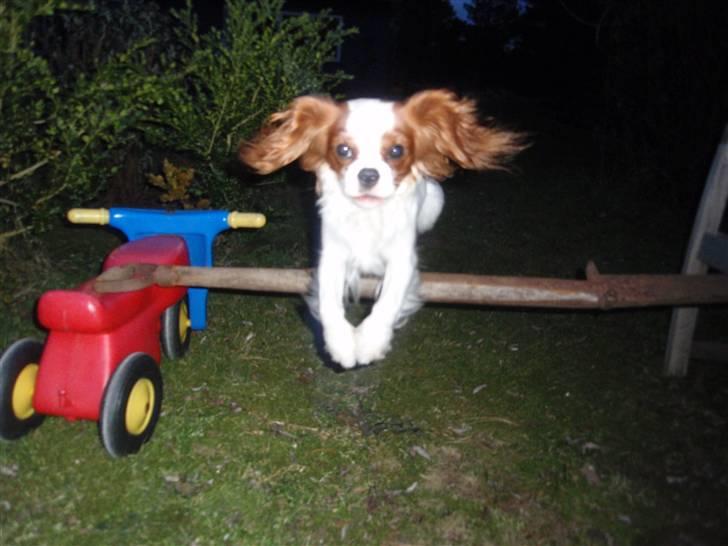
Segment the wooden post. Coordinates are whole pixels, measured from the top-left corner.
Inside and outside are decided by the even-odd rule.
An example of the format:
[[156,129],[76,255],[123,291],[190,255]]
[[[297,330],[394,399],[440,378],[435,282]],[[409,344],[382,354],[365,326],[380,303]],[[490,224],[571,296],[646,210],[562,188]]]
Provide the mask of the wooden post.
[[[424,301],[438,303],[572,309],[613,309],[658,306],[702,305],[728,303],[728,275],[601,275],[593,263],[589,263],[586,268],[587,278],[582,280],[530,277],[491,276],[449,273],[421,273],[420,278],[419,295]],[[141,289],[154,284],[161,286],[182,286],[229,289],[259,292],[284,293],[307,293],[311,280],[311,271],[302,269],[244,268],[238,267],[205,267],[145,264],[127,264],[104,271],[95,281],[94,288],[97,292],[121,292]],[[379,279],[364,276],[359,283],[359,295],[363,298],[377,298]]]
[[[705,274],[711,264],[704,262],[700,252],[706,236],[717,232],[724,214],[728,195],[728,126],[727,124],[711,166],[694,223],[682,271],[683,274]],[[668,337],[664,373],[669,376],[685,376],[687,372],[693,344],[693,340],[698,314],[698,307],[674,308]]]

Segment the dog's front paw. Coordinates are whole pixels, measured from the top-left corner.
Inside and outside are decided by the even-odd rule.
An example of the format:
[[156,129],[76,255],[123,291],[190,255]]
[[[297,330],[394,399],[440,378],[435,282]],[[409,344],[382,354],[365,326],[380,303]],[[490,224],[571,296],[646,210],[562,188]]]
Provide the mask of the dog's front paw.
[[350,369],[356,366],[357,360],[355,350],[355,336],[353,326],[344,320],[333,324],[325,325],[323,329],[325,346],[333,361],[341,365],[343,368]]
[[356,359],[359,364],[366,365],[374,361],[383,359],[389,351],[391,347],[392,331],[391,327],[366,319],[356,330]]

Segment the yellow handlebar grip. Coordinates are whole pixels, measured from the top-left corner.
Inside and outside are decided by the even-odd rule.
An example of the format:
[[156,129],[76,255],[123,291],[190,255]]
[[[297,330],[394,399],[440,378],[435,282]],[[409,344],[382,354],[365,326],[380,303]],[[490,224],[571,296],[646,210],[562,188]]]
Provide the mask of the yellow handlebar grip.
[[230,212],[228,215],[227,220],[229,227],[234,228],[262,228],[266,223],[266,218],[263,214],[257,213]]
[[69,210],[67,214],[67,218],[71,223],[78,224],[92,224],[105,225],[109,223],[110,216],[109,215],[109,210],[104,208],[94,209],[75,208]]

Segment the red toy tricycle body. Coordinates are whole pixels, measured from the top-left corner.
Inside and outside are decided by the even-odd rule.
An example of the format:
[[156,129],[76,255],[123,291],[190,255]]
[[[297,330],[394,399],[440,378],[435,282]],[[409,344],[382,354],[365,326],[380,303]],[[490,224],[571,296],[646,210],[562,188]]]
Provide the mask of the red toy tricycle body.
[[[137,352],[149,355],[158,363],[161,357],[160,342],[161,316],[164,311],[182,298],[187,290],[183,287],[163,288],[155,285],[133,292],[99,294],[93,290],[93,279],[74,290],[55,290],[44,293],[38,304],[38,320],[49,331],[39,368],[33,400],[34,409],[41,414],[61,416],[72,419],[98,420],[105,387],[116,368],[128,355]],[[128,243],[118,248],[108,256],[103,269],[133,263],[148,263],[178,265],[189,265],[187,249],[183,239],[173,236],[155,236]]]

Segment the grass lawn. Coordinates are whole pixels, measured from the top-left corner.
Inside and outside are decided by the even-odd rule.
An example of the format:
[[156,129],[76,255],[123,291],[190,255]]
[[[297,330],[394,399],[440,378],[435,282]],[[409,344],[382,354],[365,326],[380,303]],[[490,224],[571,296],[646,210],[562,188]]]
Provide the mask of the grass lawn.
[[[152,440],[135,456],[112,460],[101,447],[95,423],[48,418],[41,427],[19,441],[0,444],[0,542],[4,545],[171,545],[274,544],[685,545],[718,545],[728,540],[726,418],[728,376],[722,368],[694,365],[687,380],[664,379],[660,374],[670,313],[665,310],[577,313],[427,305],[397,335],[390,357],[370,367],[339,374],[321,362],[301,298],[214,292],[209,301],[209,328],[196,334],[184,360],[161,362],[166,391],[163,412]],[[691,220],[650,202],[635,186],[595,184],[583,155],[556,125],[537,133],[534,147],[521,157],[516,174],[463,174],[445,184],[447,206],[439,225],[421,241],[424,270],[494,274],[574,277],[590,258],[606,273],[658,273],[678,270]],[[102,229],[60,227],[31,249],[17,249],[1,258],[0,347],[27,335],[43,338],[33,321],[33,303],[44,290],[72,286],[97,272],[105,255],[120,239]],[[310,184],[265,186],[262,190],[273,211],[264,230],[222,234],[215,249],[217,264],[304,267],[311,261],[308,215],[313,198]],[[725,337],[725,321],[718,318],[701,326]]]

